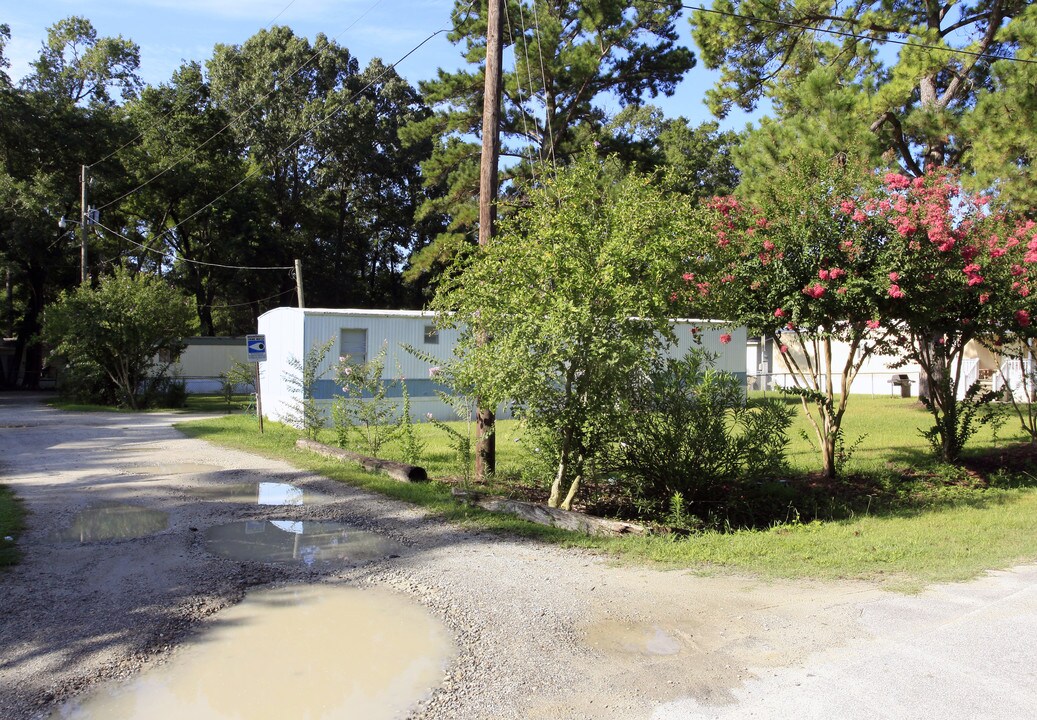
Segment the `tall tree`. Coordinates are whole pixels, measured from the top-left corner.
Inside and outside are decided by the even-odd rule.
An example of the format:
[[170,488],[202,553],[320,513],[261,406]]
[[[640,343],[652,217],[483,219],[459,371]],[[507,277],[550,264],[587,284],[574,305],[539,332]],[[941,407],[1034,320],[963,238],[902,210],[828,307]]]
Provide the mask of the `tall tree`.
[[[11,274],[14,304],[18,307],[16,361],[6,369],[5,384],[13,384],[20,373],[20,361],[25,358],[24,385],[34,387],[43,363],[39,346],[30,342],[39,334],[41,310],[60,290],[78,282],[79,274],[69,242],[57,225],[61,214],[78,217],[80,201],[80,166],[96,159],[103,148],[113,148],[121,135],[118,114],[111,104],[110,92],[117,90],[124,97],[132,96],[141,83],[135,74],[137,47],[119,38],[98,38],[90,22],[80,18],[69,18],[51,27],[33,73],[18,87],[0,87],[0,261]],[[96,176],[103,182],[111,164],[99,167]]]
[[[975,109],[977,94],[993,88],[991,76],[992,57],[1013,57],[1019,45],[1003,34],[1003,27],[1029,4],[1023,0],[972,0],[956,4],[927,0],[843,2],[839,0],[715,0],[711,8],[692,12],[693,35],[708,68],[721,70],[721,78],[706,97],[713,112],[722,118],[734,105],[752,111],[764,97],[771,101],[777,121],[763,124],[754,162],[773,165],[803,141],[844,150],[849,142],[873,133],[876,156],[883,151],[909,175],[921,176],[927,168],[961,165],[972,142],[962,123]],[[739,164],[745,172],[750,158]]]
[[[686,71],[695,65],[691,51],[677,45],[675,21],[682,4],[678,1],[637,0],[630,2],[603,0],[579,3],[550,0],[510,0],[506,3],[504,43],[515,60],[503,75],[503,110],[501,114],[502,156],[510,165],[502,180],[507,188],[513,179],[527,179],[541,166],[549,163],[564,164],[599,137],[609,118],[605,100],[634,107],[647,98],[671,94]],[[476,219],[474,204],[478,186],[479,145],[468,139],[480,133],[486,47],[487,4],[456,1],[451,41],[463,45],[465,61],[476,68],[454,72],[440,70],[436,79],[419,84],[428,102],[437,108],[436,114],[408,130],[408,138],[437,138],[435,154],[422,166],[427,182],[440,190],[427,204],[423,212],[440,212],[450,217],[450,228],[414,260],[414,275],[449,259],[461,244],[470,239]]]
[[[202,335],[214,335],[216,330],[213,308],[217,300],[230,305],[238,299],[228,292],[237,274],[221,265],[245,265],[256,259],[249,242],[253,233],[248,223],[249,193],[255,189],[245,182],[243,147],[233,133],[221,132],[231,122],[228,113],[214,104],[199,63],[187,63],[177,70],[168,84],[144,90],[139,99],[128,104],[126,110],[139,138],[121,153],[128,173],[139,190],[128,197],[124,206],[129,216],[124,233],[138,244],[122,248],[138,257],[138,266],[168,270],[177,283],[195,299]],[[140,244],[151,250],[139,253]]]
[[312,274],[309,304],[375,306],[413,304],[418,299],[404,294],[400,277],[403,263],[413,246],[423,244],[425,231],[413,229],[413,212],[423,193],[417,182],[418,163],[429,143],[402,147],[397,130],[406,121],[418,120],[428,114],[416,92],[391,69],[375,59],[363,72],[349,51],[319,34],[312,45],[283,26],[261,31],[239,46],[218,45],[208,67],[215,102],[235,119],[232,127],[244,150],[249,176],[254,177],[257,199],[250,212],[265,265],[290,265],[294,257],[302,259],[308,275]]

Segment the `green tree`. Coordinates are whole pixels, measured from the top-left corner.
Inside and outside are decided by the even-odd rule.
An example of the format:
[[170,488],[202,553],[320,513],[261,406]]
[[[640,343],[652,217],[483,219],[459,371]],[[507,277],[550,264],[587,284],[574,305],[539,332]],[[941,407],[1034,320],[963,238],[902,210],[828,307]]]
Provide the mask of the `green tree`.
[[[100,279],[96,288],[83,284],[75,290],[62,292],[57,301],[46,310],[42,336],[56,356],[64,359],[70,378],[100,377],[118,400],[132,409],[138,409],[142,398],[185,346],[184,339],[195,331],[196,320],[191,301],[161,279],[149,274],[135,274],[118,267],[114,274]],[[169,358],[164,363],[159,359],[160,353]]]
[[[1019,46],[1003,32],[1006,23],[1027,8],[1025,0],[981,0],[944,4],[926,0],[842,2],[805,0],[775,3],[764,0],[715,0],[710,8],[692,12],[693,35],[707,68],[721,70],[721,77],[706,99],[714,113],[722,118],[734,105],[752,111],[764,97],[770,100],[776,120],[762,124],[763,139],[754,156],[755,162],[773,165],[805,143],[824,147],[845,145],[873,134],[875,154],[886,152],[908,175],[919,176],[928,168],[961,165],[970,146],[970,133],[963,131],[963,121],[975,111],[977,95],[993,88],[990,56],[1015,57]],[[745,160],[738,165],[746,173],[750,170]],[[892,45],[903,40],[905,47]]]
[[[681,2],[650,0],[567,3],[550,0],[507,0],[503,43],[515,60],[503,74],[503,110],[501,116],[501,155],[512,163],[502,177],[506,191],[513,180],[527,180],[549,163],[566,164],[599,138],[608,119],[605,100],[635,107],[647,97],[672,94],[679,80],[695,64],[691,51],[678,45],[675,24]],[[436,79],[419,84],[425,99],[438,110],[434,116],[412,126],[407,133],[409,140],[436,138],[436,148],[431,158],[422,165],[425,181],[439,191],[424,204],[423,214],[440,213],[449,217],[450,227],[414,259],[412,277],[448,261],[470,237],[477,215],[479,145],[469,138],[481,132],[487,5],[456,0],[450,41],[463,45],[465,61],[476,69],[449,72],[440,70]]]
[[1007,202],[1019,213],[1024,213],[1032,217],[1037,213],[1037,178],[1034,173],[1033,162],[1037,155],[1037,6],[1031,5],[1002,31],[1005,42],[1014,43],[1018,49],[1015,58],[1029,62],[998,61],[991,63],[991,77],[987,87],[978,93],[975,110],[965,119],[965,132],[973,138],[965,156],[965,161],[975,174],[970,179],[973,189],[993,189],[1002,201]]
[[[414,211],[423,198],[417,167],[429,147],[428,141],[403,147],[397,135],[400,126],[428,115],[419,95],[390,68],[375,59],[363,71],[349,51],[320,34],[312,44],[284,26],[258,32],[241,45],[218,45],[207,66],[215,105],[236,119],[231,128],[243,148],[253,194],[248,210],[258,234],[254,241],[264,252],[262,265],[291,265],[294,258],[303,259],[311,305],[396,306],[419,303],[419,296],[404,291],[400,274],[411,251],[426,242],[427,222],[414,223]],[[261,284],[254,282],[242,286],[258,300],[271,291],[260,292]],[[282,291],[291,289],[291,280],[286,274],[279,280]]]
[[142,186],[121,204],[132,218],[122,233],[138,244],[125,243],[122,249],[136,257],[139,267],[169,271],[174,282],[194,297],[199,317],[201,335],[214,335],[217,329],[212,306],[219,300],[228,305],[243,300],[234,293],[239,272],[220,266],[253,264],[262,259],[253,249],[255,231],[251,229],[249,205],[255,188],[245,180],[244,148],[231,132],[220,132],[232,121],[226,111],[214,104],[209,87],[198,63],[187,63],[175,71],[169,83],[145,89],[138,99],[126,105],[126,112],[139,138],[121,152],[121,158],[134,186]]
[[[0,265],[10,274],[17,340],[15,361],[8,366],[2,384],[12,386],[25,366],[23,385],[35,388],[42,368],[42,348],[31,341],[39,334],[41,312],[62,288],[74,286],[81,277],[72,238],[57,227],[59,216],[79,217],[80,200],[80,166],[95,160],[105,148],[116,148],[125,138],[117,109],[105,101],[115,88],[130,96],[139,84],[132,71],[136,49],[120,39],[98,38],[89,22],[73,17],[51,27],[35,72],[18,87],[0,86]],[[95,192],[118,177],[118,164],[112,159],[92,167]],[[91,269],[100,265],[101,257],[95,252],[90,254]],[[91,232],[90,243],[96,243],[96,232]]]
[[[842,422],[850,397],[849,388],[866,359],[883,344],[878,324],[886,287],[878,281],[886,237],[873,229],[866,214],[856,211],[856,199],[870,192],[871,174],[858,163],[845,158],[835,163],[817,151],[799,158],[774,178],[771,192],[761,196],[759,204],[750,207],[732,197],[715,199],[705,212],[701,244],[686,279],[691,300],[710,313],[774,340],[796,384],[789,390],[800,396],[804,412],[817,437],[825,477],[836,477],[837,452],[842,433]],[[848,352],[841,360],[833,350],[833,342],[843,342]]]
[[[585,159],[560,172],[556,180],[530,192],[529,205],[502,222],[501,232],[487,248],[471,250],[439,287],[434,304],[444,322],[463,329],[458,347],[460,365],[453,370],[462,388],[492,404],[515,401],[532,434],[545,440],[542,450],[553,455],[556,469],[548,504],[569,509],[582,483],[620,433],[627,415],[623,398],[632,376],[662,351],[667,339],[672,339],[670,295],[680,286],[681,242],[688,232],[669,200],[644,175],[619,175],[616,167]],[[474,328],[486,328],[493,339],[480,343]]]

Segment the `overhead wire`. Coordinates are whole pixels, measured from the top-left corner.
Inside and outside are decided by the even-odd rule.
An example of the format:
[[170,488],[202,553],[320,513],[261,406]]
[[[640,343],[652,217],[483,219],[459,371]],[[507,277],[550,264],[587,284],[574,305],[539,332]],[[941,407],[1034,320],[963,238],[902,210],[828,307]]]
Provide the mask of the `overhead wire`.
[[537,49],[540,63],[543,85],[545,112],[545,124],[548,136],[549,144],[549,155],[552,165],[557,171],[557,166],[555,154],[555,139],[550,114],[550,109],[547,103],[547,89],[546,66],[544,61],[542,43],[542,37],[537,8],[537,4],[535,0],[532,4],[533,9],[535,30],[537,41]]
[[[160,178],[236,124],[250,112],[277,92],[276,82],[271,90],[261,96],[237,115],[232,118],[211,136],[202,142],[181,154],[176,160],[153,176],[126,192],[112,200],[95,209],[102,210],[132,195]],[[329,43],[326,46],[314,52],[288,75],[288,79],[293,78],[331,48],[333,44]],[[351,29],[379,5],[384,0],[376,0],[348,26],[338,33],[332,40],[337,41],[343,34]],[[143,131],[135,138],[113,151],[96,163],[102,162],[143,136]],[[162,120],[172,112],[172,108],[157,119]]]
[[[448,28],[441,28],[427,36],[397,60],[384,68],[382,72],[319,120],[303,130],[286,145],[274,154],[279,155],[286,152],[299,143],[314,130],[321,126],[354,101],[415,52],[435,37],[449,30]],[[159,239],[171,233],[225,197],[260,172],[259,166],[254,166],[235,184],[173,226],[164,230],[156,237]],[[198,264],[235,269],[250,269],[291,270],[292,266],[278,267],[257,267],[229,266],[197,261],[190,261]],[[118,232],[97,223],[105,229],[149,251],[160,252],[143,246]],[[470,15],[475,0],[468,4],[466,17],[460,23],[465,23]],[[455,18],[456,12],[450,17]],[[188,261],[185,257],[179,259]]]
[[[533,138],[529,131],[527,120],[527,112],[523,95],[521,74],[519,70],[519,60],[516,50],[518,46],[512,28],[507,2],[504,2],[505,21],[507,26],[516,66],[515,70],[516,86],[518,94],[518,106],[524,135],[529,143]],[[536,169],[533,157],[533,151],[531,145],[527,145],[527,153],[531,174],[535,181]],[[522,32],[523,44],[525,41],[525,27],[519,27]],[[532,95],[532,85],[530,81],[530,95]],[[528,69],[528,55],[525,63]],[[521,12],[521,2],[519,6]]]
[[[879,40],[875,37],[841,30],[817,27],[801,23],[747,15],[700,6],[681,4],[682,9],[697,11],[729,17],[756,23],[770,24],[868,41],[878,41],[901,46],[931,50],[997,61],[1008,61],[1029,64],[1037,64],[1037,59],[1003,56],[935,45],[892,39],[887,37]],[[877,31],[883,35],[890,34],[910,35],[909,33],[889,30]],[[659,0],[655,0],[656,4],[668,4]]]
[[[88,168],[105,161],[130,145],[143,138],[143,130],[134,137],[113,150],[99,160],[88,166]],[[296,0],[291,0],[274,18],[264,25],[264,29],[268,29],[286,12],[295,4]],[[340,35],[352,27],[383,0],[378,0],[360,16],[349,26],[342,31]],[[162,120],[172,113],[174,108],[172,107],[165,112],[161,114],[158,120]],[[317,54],[325,51],[321,50]],[[314,56],[309,59],[312,60]]]
[[207,262],[184,257],[155,248],[149,247],[132,239],[120,232],[106,226],[99,222],[93,224],[145,251],[154,253],[164,258],[171,257],[190,264],[236,270],[294,270],[294,266],[242,266]]

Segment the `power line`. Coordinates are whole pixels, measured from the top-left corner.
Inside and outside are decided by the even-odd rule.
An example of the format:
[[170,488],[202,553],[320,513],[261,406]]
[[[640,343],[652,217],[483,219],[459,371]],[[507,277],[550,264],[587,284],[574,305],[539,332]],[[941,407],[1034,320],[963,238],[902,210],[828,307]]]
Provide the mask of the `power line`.
[[93,224],[145,251],[157,254],[164,258],[168,257],[172,257],[181,261],[197,265],[227,269],[240,270],[294,270],[294,266],[239,266],[207,262],[174,255],[155,248],[148,247],[136,241],[117,231],[106,226],[99,222],[94,222]]
[[[340,111],[348,106],[411,55],[435,37],[443,33],[448,32],[448,28],[442,28],[429,35],[393,63],[389,65],[378,75],[325,116],[301,132],[286,145],[274,154],[279,155],[289,150],[300,142],[310,133],[325,123]],[[172,232],[210,207],[260,172],[260,167],[256,165],[246,173],[244,177],[221,194],[186,217],[178,223],[159,234],[159,238]],[[462,23],[466,22],[474,5],[474,1],[468,5],[468,11]],[[290,267],[272,267],[270,268],[236,268],[239,269],[294,269]],[[104,228],[129,241],[135,242],[115,231]],[[231,267],[227,266],[216,265],[218,267]]]
[[[105,204],[98,207],[98,211],[104,209],[116,203],[137,192],[163,176],[233,126],[255,108],[277,92],[276,84],[271,90],[260,97],[228,122],[207,139],[184,153],[173,162],[155,175],[142,183]],[[332,46],[330,42],[327,46],[313,53],[301,64],[292,71],[288,78],[293,78],[311,64],[314,60],[327,52]],[[377,0],[331,40],[337,41],[343,34],[351,29],[384,0]],[[98,162],[102,162],[130,144],[143,137],[143,131],[133,139],[107,155]],[[172,112],[174,108],[167,111],[157,119],[162,120]],[[278,16],[285,11],[287,6]]]
[[[874,42],[879,40],[875,37],[839,30],[817,27],[795,22],[744,15],[736,13],[697,6],[682,4],[681,9],[697,11],[729,17],[747,21],[751,23],[761,23],[777,25],[784,27],[793,28]],[[996,55],[921,43],[885,38],[882,42],[908,47],[918,48],[998,61],[1002,60],[1030,64],[1037,64],[1037,60],[1017,57]],[[898,31],[876,31],[884,34],[891,33],[903,35],[909,35],[909,33]],[[668,3],[656,2],[661,5]]]
[[[143,130],[130,140],[124,143],[93,164],[98,164],[110,158],[128,146],[140,140],[143,136]],[[277,15],[263,27],[268,30],[281,16],[295,4],[296,0],[291,0]],[[378,0],[372,6],[357,18],[351,25],[344,29],[340,35],[348,30],[352,27],[383,0]],[[174,108],[171,108],[161,115],[158,120],[165,119],[168,115],[172,113]],[[306,66],[304,65],[297,69],[296,72]],[[306,62],[308,63],[313,57]]]
[[288,294],[297,292],[295,287],[291,287],[291,288],[267,297],[247,302],[241,303],[222,305],[209,305],[211,304],[201,305],[211,310],[226,309],[249,306],[260,303],[266,302],[273,299],[281,297]]

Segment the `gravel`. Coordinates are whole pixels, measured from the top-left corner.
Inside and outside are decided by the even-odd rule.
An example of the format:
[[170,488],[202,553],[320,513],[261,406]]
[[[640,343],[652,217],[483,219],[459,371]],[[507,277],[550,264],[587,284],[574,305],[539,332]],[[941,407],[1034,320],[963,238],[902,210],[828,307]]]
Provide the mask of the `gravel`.
[[[48,717],[60,703],[109,681],[133,676],[174,656],[180,643],[252,588],[273,584],[330,582],[389,588],[421,603],[451,630],[458,651],[441,684],[412,709],[413,718],[594,718],[705,717],[715,710],[737,708],[742,687],[801,666],[825,650],[875,642],[883,628],[873,619],[898,598],[866,583],[768,582],[740,576],[697,576],[686,572],[622,565],[595,553],[471,531],[441,522],[421,509],[352,488],[283,463],[185,438],[171,426],[182,414],[67,413],[42,406],[34,396],[0,395],[0,479],[28,501],[29,529],[20,539],[24,561],[0,578],[0,717],[11,720]],[[204,530],[225,522],[272,519],[339,521],[392,538],[405,546],[398,556],[355,566],[275,564],[227,560],[205,550]],[[77,512],[103,501],[140,506],[168,512],[169,528],[147,537],[81,543],[58,542],[53,535],[69,526]],[[207,500],[198,490],[259,480],[287,482],[324,497],[322,502],[289,508]],[[176,473],[176,464],[211,464],[212,472]],[[164,474],[143,474],[140,468],[165,465]]]

